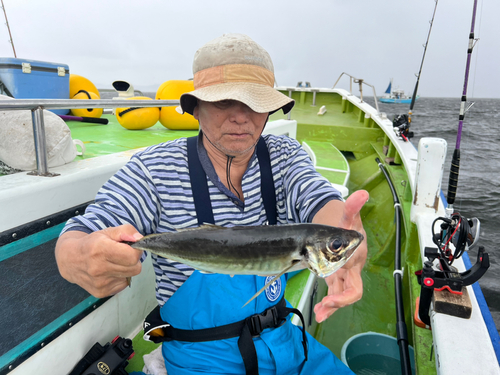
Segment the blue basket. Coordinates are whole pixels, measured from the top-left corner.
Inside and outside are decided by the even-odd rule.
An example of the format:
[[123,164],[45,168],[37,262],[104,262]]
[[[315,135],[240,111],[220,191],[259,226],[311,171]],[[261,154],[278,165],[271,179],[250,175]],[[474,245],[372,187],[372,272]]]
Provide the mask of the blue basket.
[[[341,353],[341,360],[356,374],[398,375],[401,374],[401,364],[398,344],[396,338],[386,335],[373,332],[368,332],[353,336],[343,345]],[[413,374],[415,374],[414,349],[409,345],[410,359]]]

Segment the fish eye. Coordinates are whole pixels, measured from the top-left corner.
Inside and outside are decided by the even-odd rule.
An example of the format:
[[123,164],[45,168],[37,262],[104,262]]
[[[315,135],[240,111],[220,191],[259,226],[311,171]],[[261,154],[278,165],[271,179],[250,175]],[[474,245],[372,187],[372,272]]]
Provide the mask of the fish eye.
[[333,251],[339,251],[343,246],[343,242],[341,239],[337,238],[334,238],[329,244],[329,248]]

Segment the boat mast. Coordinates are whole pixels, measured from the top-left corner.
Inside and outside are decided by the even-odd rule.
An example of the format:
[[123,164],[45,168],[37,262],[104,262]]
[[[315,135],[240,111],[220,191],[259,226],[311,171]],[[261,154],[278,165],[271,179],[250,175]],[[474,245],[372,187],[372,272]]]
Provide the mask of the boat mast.
[[424,61],[428,44],[435,16],[438,3],[438,0],[435,0],[435,6],[432,18],[430,22],[430,25],[427,39],[425,44],[424,45],[424,50],[423,54],[419,71],[417,75],[416,74],[417,78],[415,86],[413,93],[411,102],[408,114],[408,125],[411,125],[411,117],[413,108],[416,100],[419,81]]
[[466,98],[469,74],[472,51],[477,40],[474,37],[475,22],[477,6],[477,0],[474,0],[473,11],[467,54],[467,58],[463,90],[461,101],[459,117],[459,122],[457,134],[456,146],[453,155],[449,178],[447,199],[448,205],[447,212],[448,216],[452,213],[455,200],[458,183],[459,170],[460,164],[460,144],[462,132],[463,122],[466,110],[465,107],[467,98]]
[[7,17],[6,11],[4,5],[3,0],[0,0],[1,2],[2,8],[5,16],[6,24],[6,25],[8,29],[10,39],[9,42],[11,43],[13,50],[15,59],[17,57],[14,45],[13,39],[11,33],[10,28]]

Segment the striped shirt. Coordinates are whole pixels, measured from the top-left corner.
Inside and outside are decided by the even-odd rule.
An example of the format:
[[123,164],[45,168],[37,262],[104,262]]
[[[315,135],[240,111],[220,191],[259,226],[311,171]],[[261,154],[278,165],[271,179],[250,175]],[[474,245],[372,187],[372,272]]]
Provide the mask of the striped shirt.
[[[143,235],[174,231],[178,229],[198,226],[188,168],[186,137],[153,146],[137,154],[99,190],[94,203],[88,206],[84,215],[75,217],[68,221],[62,233],[73,230],[89,233],[109,227],[130,223]],[[311,222],[315,214],[329,201],[334,199],[341,200],[341,195],[326,179],[316,172],[309,157],[297,141],[285,136],[264,135],[269,150],[277,204],[277,224]],[[223,227],[266,224],[267,218],[261,195],[261,174],[255,151],[242,178],[243,201],[239,199],[221,183],[199,137],[198,144],[198,155],[206,174],[215,223]],[[156,296],[160,305],[164,304],[194,271],[192,267],[151,254],[156,277]]]

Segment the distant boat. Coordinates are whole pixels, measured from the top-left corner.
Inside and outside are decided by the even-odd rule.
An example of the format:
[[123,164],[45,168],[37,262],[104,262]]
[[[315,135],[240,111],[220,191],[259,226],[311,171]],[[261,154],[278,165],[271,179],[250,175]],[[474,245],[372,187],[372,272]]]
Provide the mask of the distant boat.
[[[380,98],[380,102],[385,103],[405,103],[410,104],[413,97],[405,95],[404,90],[396,89],[397,90],[392,90],[392,79],[391,79],[389,84],[384,94],[386,94],[384,96]],[[418,99],[419,96],[415,97]]]

